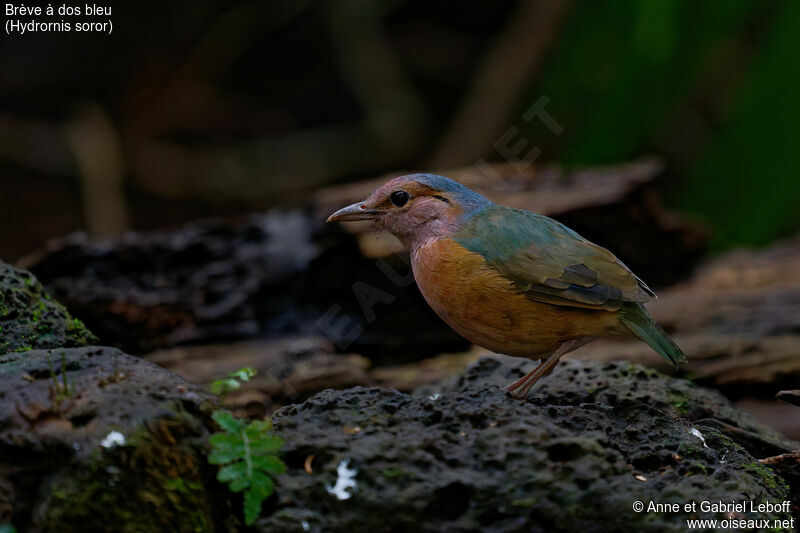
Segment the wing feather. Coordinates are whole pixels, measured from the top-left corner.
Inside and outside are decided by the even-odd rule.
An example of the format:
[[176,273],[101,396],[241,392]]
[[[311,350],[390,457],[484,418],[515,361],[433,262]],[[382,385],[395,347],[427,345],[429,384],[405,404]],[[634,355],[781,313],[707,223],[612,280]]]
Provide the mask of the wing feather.
[[544,216],[517,209],[493,205],[468,221],[453,238],[468,250],[481,254],[490,265],[512,281],[517,289],[531,299],[557,305],[616,311],[626,302],[647,302],[655,296],[651,289],[609,251],[585,239],[559,222]]

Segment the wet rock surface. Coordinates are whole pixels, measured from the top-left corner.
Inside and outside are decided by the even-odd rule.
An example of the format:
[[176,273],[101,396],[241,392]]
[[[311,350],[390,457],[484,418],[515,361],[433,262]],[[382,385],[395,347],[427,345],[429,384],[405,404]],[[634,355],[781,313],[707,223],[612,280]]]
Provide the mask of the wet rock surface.
[[[278,479],[278,495],[259,524],[259,531],[488,531],[492,532],[571,531],[662,531],[685,527],[686,513],[633,513],[634,501],[674,503],[709,500],[786,500],[790,490],[786,482],[758,459],[798,447],[735,409],[719,394],[633,364],[566,361],[536,387],[526,403],[508,398],[499,388],[529,369],[532,363],[511,358],[484,358],[450,384],[409,395],[388,389],[358,387],[343,391],[324,391],[302,404],[285,407],[273,416],[275,431],[287,441],[285,457],[290,470]],[[788,514],[765,514],[758,518],[788,518]],[[710,517],[714,514],[697,512],[697,516]]]
[[209,415],[214,403],[213,396],[164,369],[111,348],[88,347],[37,351],[0,356],[0,523],[13,523],[19,531],[226,531],[230,514],[226,489],[215,481],[216,468],[206,463],[205,440],[214,427]]
[[73,318],[64,307],[52,299],[32,273],[19,269],[0,261],[0,354],[58,347],[75,347],[89,345],[97,340],[81,321]]

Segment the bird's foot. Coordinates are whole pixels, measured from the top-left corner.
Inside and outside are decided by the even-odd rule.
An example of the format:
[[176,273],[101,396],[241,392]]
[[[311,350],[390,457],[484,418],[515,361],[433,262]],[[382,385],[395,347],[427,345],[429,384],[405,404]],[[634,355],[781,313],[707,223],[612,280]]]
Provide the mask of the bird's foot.
[[512,389],[510,385],[505,388],[506,394],[511,397],[517,400],[527,400],[527,390],[519,390],[522,388]]
[[505,387],[506,393],[513,398],[519,400],[525,400],[532,387],[547,371],[544,363],[540,363],[537,367],[532,370],[519,379]]
[[524,376],[516,381],[506,386],[504,389],[507,395],[518,400],[524,400],[527,396],[529,388],[526,388],[526,384],[527,384],[531,376],[532,372],[530,372]]

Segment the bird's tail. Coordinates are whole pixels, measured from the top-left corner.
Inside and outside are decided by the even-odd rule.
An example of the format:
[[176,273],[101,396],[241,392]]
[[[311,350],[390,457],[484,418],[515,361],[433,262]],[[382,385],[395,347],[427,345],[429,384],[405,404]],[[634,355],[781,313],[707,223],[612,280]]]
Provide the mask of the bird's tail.
[[635,336],[642,340],[673,365],[677,367],[678,363],[685,362],[686,358],[682,351],[658,324],[645,308],[639,303],[626,303],[619,312],[619,319]]

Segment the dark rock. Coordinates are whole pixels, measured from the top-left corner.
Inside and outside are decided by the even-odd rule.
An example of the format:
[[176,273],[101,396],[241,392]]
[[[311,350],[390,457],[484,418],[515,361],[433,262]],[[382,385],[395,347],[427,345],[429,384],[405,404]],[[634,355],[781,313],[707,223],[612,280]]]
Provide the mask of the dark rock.
[[301,401],[326,388],[340,389],[361,385],[373,385],[367,372],[371,362],[361,355],[337,353],[331,342],[321,337],[290,337],[277,340],[256,340],[204,346],[182,346],[164,349],[148,354],[147,359],[181,376],[189,382],[209,386],[221,377],[245,367],[252,367],[257,373],[253,378],[242,384],[240,389],[227,393],[224,398],[225,407],[240,416],[250,418],[262,418],[280,406]]
[[254,217],[238,228],[211,221],[190,225],[173,232],[127,233],[118,240],[91,241],[81,232],[51,243],[48,251],[25,261],[50,289],[72,312],[81,317],[103,337],[118,345],[136,352],[183,342],[250,336],[265,328],[279,330],[291,322],[296,307],[285,299],[291,287],[271,294],[271,288],[285,282],[292,273],[305,269],[317,252],[308,238],[309,227],[307,221],[298,214],[292,216],[272,216]]
[[0,523],[14,523],[20,531],[84,532],[117,530],[134,531],[222,531],[230,515],[226,489],[215,482],[216,468],[206,462],[204,443],[213,424],[209,419],[214,400],[208,393],[160,367],[110,348],[87,347],[0,355]]
[[96,339],[80,320],[74,318],[58,303],[52,299],[39,282],[31,273],[0,262],[0,354],[58,347],[75,347],[84,346],[94,343]]
[[787,390],[785,391],[780,391],[775,397],[779,399],[797,406],[800,406],[800,390]]
[[[324,391],[300,405],[284,407],[273,416],[275,431],[288,442],[284,458],[290,470],[278,479],[278,497],[258,526],[264,532],[314,531],[517,532],[546,531],[666,531],[684,527],[689,516],[712,517],[715,513],[634,513],[633,502],[683,503],[708,500],[788,500],[789,488],[786,482],[752,455],[760,447],[751,440],[741,444],[706,420],[740,429],[771,450],[787,449],[797,445],[764,428],[734,408],[719,394],[632,364],[565,361],[535,389],[527,403],[511,399],[498,387],[521,375],[532,364],[513,358],[486,359],[479,360],[451,385],[410,395],[393,390],[359,387],[344,391]],[[765,513],[756,518],[788,518],[788,513]],[[333,495],[337,482],[346,500]],[[356,488],[347,488],[349,477]]]
[[794,510],[795,516],[800,516],[800,449],[796,451],[785,453],[775,456],[762,459],[761,462],[771,468],[781,476],[789,483],[792,490],[791,499],[794,503]]
[[[324,334],[335,341],[339,350],[357,352],[392,361],[414,354],[415,359],[443,351],[464,349],[468,344],[434,315],[414,286],[400,287],[371,260],[362,257],[353,237],[301,211],[256,214],[243,221],[208,220],[171,231],[143,233],[131,232],[117,240],[91,241],[81,233],[50,243],[47,250],[24,260],[53,294],[103,338],[134,354],[187,343],[208,343],[267,336]],[[384,264],[394,272],[408,267],[399,260]],[[372,301],[365,312],[362,300],[380,293],[382,301]]]

